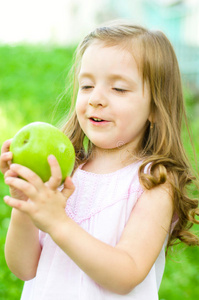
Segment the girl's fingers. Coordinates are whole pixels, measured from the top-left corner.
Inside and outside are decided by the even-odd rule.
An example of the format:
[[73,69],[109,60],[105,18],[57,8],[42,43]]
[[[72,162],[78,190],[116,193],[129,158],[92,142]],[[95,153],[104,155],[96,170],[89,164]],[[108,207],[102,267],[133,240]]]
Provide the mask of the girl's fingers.
[[72,195],[75,190],[75,187],[73,183],[71,178],[69,177],[67,177],[64,183],[64,187],[62,191],[62,193],[67,200],[71,195]]
[[11,164],[10,169],[10,170],[14,172],[20,177],[21,177],[34,186],[38,191],[43,189],[44,188],[44,184],[42,180],[38,175],[28,168],[24,166],[17,164]]
[[12,139],[8,139],[10,140],[6,140],[3,144],[1,149],[1,153],[8,152],[10,148],[10,145],[12,141]]
[[24,193],[27,197],[33,199],[37,197],[37,191],[35,187],[31,184],[29,182],[25,181],[22,179],[14,177],[8,177],[5,179],[5,183],[10,186],[10,187],[15,188],[19,190]]
[[17,173],[9,169],[9,170],[5,172],[4,176],[5,180],[7,177],[17,177],[18,176]]
[[2,153],[0,157],[0,170],[1,170],[3,174],[7,171],[11,163],[13,155],[12,156],[12,152],[3,152],[2,150]]
[[47,181],[47,185],[50,189],[55,190],[61,185],[62,180],[62,176],[61,169],[57,160],[53,155],[50,155],[48,158],[48,162],[50,166],[51,172],[51,176],[48,182]]
[[9,152],[5,152],[1,154],[1,159],[4,163],[4,161],[7,162],[12,160],[13,156],[12,152],[8,151]]
[[4,198],[4,202],[8,205],[13,208],[15,208],[23,212],[28,212],[30,207],[30,203],[26,201],[16,199],[9,196],[5,196]]

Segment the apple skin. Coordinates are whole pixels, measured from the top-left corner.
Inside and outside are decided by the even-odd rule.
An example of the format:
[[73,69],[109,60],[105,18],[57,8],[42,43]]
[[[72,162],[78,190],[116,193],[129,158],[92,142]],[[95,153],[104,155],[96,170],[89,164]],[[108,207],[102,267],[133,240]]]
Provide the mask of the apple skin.
[[16,134],[13,139],[10,146],[10,150],[13,154],[13,158],[12,162],[22,165],[27,167],[36,173],[44,182],[48,181],[51,175],[50,167],[48,163],[47,158],[52,153],[56,158],[60,166],[62,174],[62,183],[68,175],[69,177],[73,170],[75,162],[75,153],[74,148],[71,142],[67,136],[57,128],[50,124],[43,122],[34,122],[25,126],[20,130]]

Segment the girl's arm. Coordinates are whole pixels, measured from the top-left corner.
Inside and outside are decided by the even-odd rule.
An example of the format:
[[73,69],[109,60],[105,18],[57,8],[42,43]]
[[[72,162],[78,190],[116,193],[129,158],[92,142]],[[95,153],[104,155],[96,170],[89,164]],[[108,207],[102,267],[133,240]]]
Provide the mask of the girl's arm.
[[[48,182],[44,183],[39,176],[27,168],[19,165],[10,165],[9,170],[6,171],[5,182],[10,186],[10,190],[16,191],[19,196],[23,195],[23,199],[16,199],[16,193],[4,197],[5,202],[12,207],[13,207],[11,219],[7,235],[5,247],[5,256],[8,266],[13,273],[22,280],[29,280],[35,277],[41,252],[41,248],[39,240],[39,228],[47,233],[47,229],[54,225],[53,219],[56,224],[56,221],[66,216],[65,210],[66,200],[74,190],[74,186],[70,187],[70,179],[66,179],[62,192],[57,190],[61,183],[62,177],[61,170],[57,162],[53,157],[49,157],[49,163],[51,170],[51,177]],[[23,207],[28,207],[28,210],[24,210]],[[68,185],[67,190],[65,189],[65,185]],[[16,176],[20,176],[26,180],[22,179]],[[19,172],[22,168],[23,172]]]
[[[73,193],[74,187],[70,179],[65,180],[63,192],[61,193],[54,188],[44,185],[36,174],[26,168],[19,165],[12,165],[10,168],[20,176],[26,179],[26,181],[18,178],[9,178],[7,182],[10,186],[17,188],[29,197],[29,202],[17,200],[10,197],[5,197],[5,202],[9,205],[28,215],[36,226],[49,234],[58,246],[89,276],[100,285],[109,290],[119,294],[125,294],[129,292],[146,277],[158,256],[161,250],[169,230],[173,212],[172,198],[167,184],[145,191],[142,195],[134,208],[120,240],[115,248],[96,239],[85,231],[77,224],[66,215],[65,210],[66,199]],[[52,174],[58,172],[58,163],[55,161],[51,163]]]
[[[41,249],[39,243],[38,230],[27,215],[20,211],[13,208],[12,212],[11,219],[7,235],[5,246],[5,256],[8,266],[14,274],[18,277],[23,280],[27,280],[32,278],[36,275],[36,270]],[[9,177],[14,178],[19,175],[10,169],[10,165],[13,157],[11,152],[9,151],[11,142],[11,139],[4,142],[2,146],[0,160],[0,169],[3,174],[5,179]],[[10,188],[10,193],[12,197],[25,201],[29,198],[22,192],[16,188]]]
[[51,236],[57,245],[65,251],[78,266],[96,282],[103,287],[116,293],[121,294],[127,294],[137,285],[142,282],[149,272],[156,260],[162,248],[169,230],[173,212],[173,207],[168,187],[166,184],[160,187],[157,187],[150,191],[145,191],[134,208],[120,240],[116,247],[110,246],[92,237],[73,221],[67,217],[64,222],[57,224],[57,228],[50,232]]
[[39,240],[39,235],[38,230],[27,215],[20,211],[13,208],[12,212],[11,219],[6,239],[5,248],[5,257],[7,264],[9,268],[16,276],[22,280],[29,280],[35,277],[38,263],[41,251]]

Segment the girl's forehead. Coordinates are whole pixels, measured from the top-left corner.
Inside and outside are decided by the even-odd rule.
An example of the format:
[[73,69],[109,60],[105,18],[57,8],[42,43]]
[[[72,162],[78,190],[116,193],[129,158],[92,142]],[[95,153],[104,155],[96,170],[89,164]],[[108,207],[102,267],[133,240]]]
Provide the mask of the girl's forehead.
[[120,62],[121,63],[126,63],[126,64],[130,63],[134,63],[136,66],[139,72],[140,73],[142,69],[142,65],[141,52],[139,49],[138,43],[132,41],[128,41],[128,43],[125,41],[116,43],[116,42],[105,41],[97,40],[97,39],[91,42],[85,50],[82,56],[81,62],[81,66],[87,62],[89,63],[89,60],[92,56],[97,63],[98,56],[109,54],[111,60],[116,60],[116,63]]
[[100,49],[109,48],[113,50],[113,51],[117,50],[118,51],[127,51],[133,54],[133,53],[137,52],[138,47],[138,43],[135,41],[131,39],[132,40],[122,40],[118,41],[112,40],[104,40],[94,39],[94,40],[90,42],[87,46],[84,51],[84,53],[90,48],[98,48],[100,51]]

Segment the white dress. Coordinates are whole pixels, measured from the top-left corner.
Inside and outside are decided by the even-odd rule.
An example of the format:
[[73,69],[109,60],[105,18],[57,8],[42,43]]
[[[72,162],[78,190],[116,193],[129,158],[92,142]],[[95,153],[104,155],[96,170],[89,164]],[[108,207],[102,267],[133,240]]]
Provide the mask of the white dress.
[[[73,179],[76,189],[72,196],[67,200],[66,213],[85,230],[98,239],[110,245],[115,246],[119,240],[133,208],[143,191],[139,181],[138,174],[139,163],[134,163],[115,172],[107,174],[95,174],[85,171],[80,168],[74,174]],[[142,283],[137,286],[127,295],[118,295],[102,288],[91,279],[57,246],[48,234],[40,232],[40,240],[42,247],[42,251],[35,279],[25,282],[21,300],[114,300],[118,299],[129,300],[158,300],[158,291],[164,271],[165,261],[165,249],[166,241],[155,263],[147,276]]]

